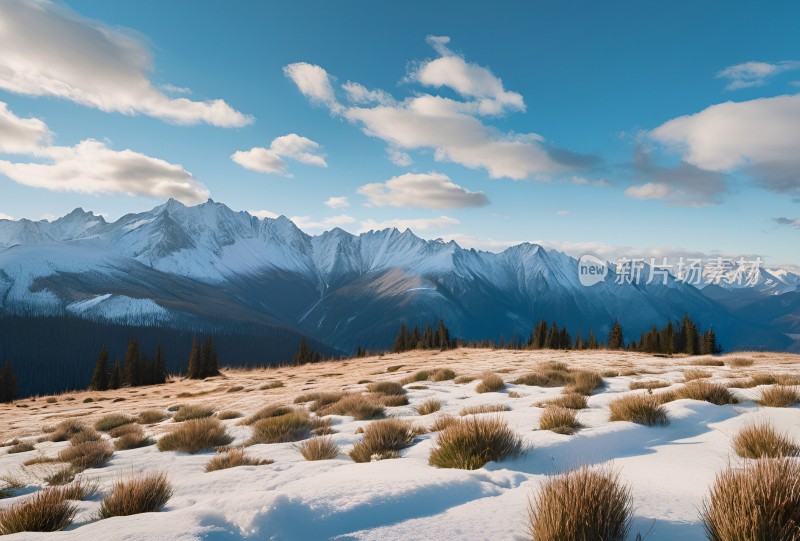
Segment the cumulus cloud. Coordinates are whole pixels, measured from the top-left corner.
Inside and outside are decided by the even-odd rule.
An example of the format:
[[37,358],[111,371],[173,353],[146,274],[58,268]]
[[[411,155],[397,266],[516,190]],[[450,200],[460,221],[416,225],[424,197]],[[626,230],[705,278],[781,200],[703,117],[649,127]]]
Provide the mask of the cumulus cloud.
[[723,173],[741,171],[754,177],[763,187],[776,192],[795,196],[800,195],[800,177],[797,173],[800,168],[800,94],[735,102],[731,101],[711,106],[695,114],[680,117],[669,121],[650,132],[650,137],[672,151],[679,153],[684,161],[702,170]]
[[13,217],[7,214],[0,212],[0,220],[7,220],[14,221],[17,220]]
[[44,163],[20,163],[0,160],[0,173],[20,184],[49,190],[88,193],[118,193],[166,198],[171,197],[188,204],[200,203],[208,198],[210,192],[181,166],[129,150],[116,151],[107,147],[105,143],[89,139],[71,147],[42,147],[34,155]]
[[660,166],[653,163],[648,152],[640,148],[636,153],[633,168],[635,177],[645,182],[625,189],[625,194],[632,198],[645,200],[652,199],[659,199],[675,205],[696,206],[702,206],[718,204],[727,189],[724,175],[715,172],[703,170],[693,165],[684,163],[673,167]]
[[309,216],[293,216],[289,219],[299,228],[304,231],[320,231],[329,230],[336,227],[340,227],[355,223],[357,219],[348,215],[342,214],[325,218],[317,221]]
[[408,153],[404,152],[390,146],[386,148],[387,155],[390,161],[394,164],[400,167],[407,167],[413,164],[413,160]]
[[8,109],[6,103],[0,101],[0,153],[28,153],[34,151],[41,146],[48,143],[51,137],[51,133],[44,122],[35,118],[22,119],[18,117]]
[[781,73],[800,69],[800,61],[789,60],[775,63],[752,61],[741,63],[724,69],[717,73],[716,77],[726,79],[729,81],[726,86],[726,90],[735,90],[745,88],[763,86],[771,78]]
[[275,213],[268,210],[251,210],[247,211],[250,215],[258,218],[263,219],[267,218],[274,219],[279,217],[279,215]]
[[356,192],[368,198],[368,205],[380,207],[411,207],[433,209],[447,209],[477,207],[489,205],[489,198],[482,192],[472,192],[456,184],[446,175],[434,172],[418,174],[409,173],[391,178],[384,183],[372,183],[361,186]]
[[[473,169],[484,168],[492,178],[550,178],[555,175],[588,167],[596,159],[554,147],[538,134],[504,133],[482,122],[478,117],[484,114],[495,114],[508,110],[524,110],[524,104],[521,95],[504,90],[502,83],[486,68],[467,63],[462,57],[453,54],[447,47],[448,37],[435,37],[428,40],[440,54],[440,58],[416,66],[409,76],[411,80],[426,86],[446,86],[455,90],[463,99],[459,100],[420,92],[402,101],[372,98],[366,103],[344,106],[337,100],[329,74],[322,67],[305,63],[290,64],[284,68],[286,74],[312,103],[326,106],[332,114],[343,117],[360,128],[367,135],[381,139],[390,146],[389,156],[398,164],[410,165],[410,159],[405,152],[411,150],[432,150],[436,160],[454,162]],[[353,96],[368,96],[366,89],[349,82],[346,91],[353,102]]]
[[345,90],[348,100],[352,103],[361,105],[368,104],[379,104],[386,105],[393,104],[395,101],[393,97],[385,91],[378,89],[371,90],[356,82],[348,81],[342,85],[342,89]]
[[361,233],[373,230],[381,230],[389,228],[396,228],[402,231],[408,229],[417,232],[440,229],[450,226],[460,224],[459,220],[446,216],[442,216],[434,218],[410,219],[392,219],[383,221],[367,220],[362,221],[357,232]]
[[289,158],[304,164],[327,168],[327,163],[323,155],[319,153],[320,145],[309,139],[293,133],[275,138],[268,149],[261,147],[255,147],[245,151],[237,151],[230,157],[234,162],[249,170],[262,173],[276,173],[291,176],[288,172],[288,166],[283,158]]
[[780,225],[792,227],[796,229],[800,229],[800,218],[793,219],[784,217],[778,217],[780,218],[775,218],[775,222]]
[[4,0],[0,5],[0,80],[0,88],[10,92],[31,96],[50,96],[64,99],[108,112],[117,112],[129,115],[143,114],[178,124],[204,123],[224,127],[244,126],[252,122],[252,118],[237,111],[222,100],[194,101],[184,98],[173,99],[161,92],[148,77],[153,70],[150,52],[142,41],[131,32],[85,18],[49,0]]
[[323,203],[330,208],[335,209],[345,208],[350,206],[350,203],[347,197],[342,196],[340,197],[331,197]]

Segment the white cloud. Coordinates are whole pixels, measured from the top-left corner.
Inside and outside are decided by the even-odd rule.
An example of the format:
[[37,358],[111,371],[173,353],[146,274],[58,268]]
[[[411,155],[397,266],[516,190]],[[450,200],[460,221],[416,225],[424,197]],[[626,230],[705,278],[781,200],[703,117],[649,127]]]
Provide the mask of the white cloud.
[[651,182],[640,185],[632,186],[625,190],[625,194],[631,198],[644,200],[653,199],[665,199],[674,196],[674,192],[670,187],[663,183],[655,183]]
[[267,218],[274,219],[279,217],[279,215],[275,213],[268,210],[251,210],[247,211],[250,215],[258,218],[263,219]]
[[766,188],[781,193],[800,196],[800,177],[796,174],[800,167],[800,94],[736,102],[731,101],[711,106],[695,114],[679,117],[669,121],[650,132],[650,137],[681,155],[684,161],[706,171],[725,173],[741,170],[753,176]]
[[394,164],[400,167],[407,167],[413,164],[413,160],[408,153],[404,152],[390,146],[386,150],[389,160]]
[[0,212],[0,220],[6,220],[15,221],[16,219],[14,217],[4,213]]
[[361,233],[373,230],[381,230],[389,228],[396,228],[402,231],[406,229],[410,229],[416,232],[441,229],[448,226],[460,224],[459,220],[446,216],[441,216],[436,218],[410,219],[394,219],[382,221],[368,220],[362,221],[357,232]]
[[433,172],[419,174],[409,173],[391,178],[384,183],[372,183],[361,186],[356,192],[367,197],[369,206],[386,207],[411,207],[433,209],[445,209],[477,207],[489,204],[489,198],[482,192],[472,192],[456,184],[446,175]]
[[0,101],[0,153],[29,153],[48,143],[51,137],[51,133],[44,122],[35,118],[21,119],[9,110],[6,103]]
[[394,98],[385,91],[378,89],[371,90],[356,82],[348,81],[342,85],[342,89],[345,90],[348,100],[352,103],[361,105],[368,104],[375,104],[388,105],[395,102]]
[[49,0],[4,0],[0,5],[0,51],[0,89],[23,95],[57,97],[108,112],[117,112],[129,115],[144,114],[178,124],[194,124],[202,122],[221,127],[245,126],[254,120],[237,111],[222,100],[194,101],[184,98],[173,99],[161,92],[148,77],[153,70],[151,55],[144,42],[131,32],[82,17]]
[[163,198],[172,197],[188,204],[200,203],[208,198],[210,192],[188,172],[180,166],[130,150],[114,151],[99,141],[89,139],[71,147],[41,147],[34,155],[45,163],[18,163],[0,160],[0,173],[20,184],[49,190],[88,193],[119,193]]
[[181,87],[170,84],[163,84],[158,87],[166,92],[176,94],[191,94],[192,90],[187,87]]
[[315,231],[320,231],[329,230],[333,228],[345,226],[356,222],[356,219],[348,215],[344,214],[340,215],[328,217],[321,220],[315,220],[308,216],[292,216],[290,219],[297,227],[306,232],[310,230]]
[[340,197],[331,197],[323,203],[330,208],[335,209],[345,208],[350,206],[350,203],[347,197],[342,196]]
[[772,63],[753,61],[746,62],[726,68],[717,73],[716,77],[726,79],[729,81],[725,88],[728,90],[734,90],[752,87],[762,86],[771,78],[781,73],[800,69],[800,61],[795,61],[791,60]]
[[327,163],[323,155],[319,154],[320,145],[312,140],[293,133],[275,138],[268,149],[261,147],[255,147],[245,151],[237,151],[230,157],[234,162],[249,170],[262,173],[276,173],[291,176],[287,171],[288,167],[283,158],[289,158],[304,164],[322,167],[327,167]]
[[775,219],[775,222],[781,225],[792,227],[796,229],[800,229],[800,218],[793,219],[782,217]]
[[[345,107],[337,100],[331,78],[322,67],[305,63],[290,64],[284,68],[286,74],[313,103],[324,105],[335,115],[340,115],[361,128],[365,134],[385,141],[389,146],[389,158],[403,166],[410,164],[410,157],[397,153],[413,150],[433,150],[435,160],[454,162],[473,169],[485,168],[492,178],[546,178],[587,167],[595,159],[553,147],[537,134],[504,133],[482,122],[477,116],[486,113],[497,113],[507,109],[524,109],[521,95],[504,90],[501,82],[485,68],[469,64],[445,47],[450,38],[435,37],[428,39],[445,61],[435,65],[436,60],[419,66],[412,72],[413,80],[419,79],[429,86],[449,86],[461,94],[463,101],[424,93],[419,93],[403,101],[371,99],[371,103]],[[348,82],[348,95],[362,96],[369,92],[361,85],[354,91],[356,83]]]
[[567,216],[571,214],[571,212],[567,210],[560,210],[556,212],[556,216]]

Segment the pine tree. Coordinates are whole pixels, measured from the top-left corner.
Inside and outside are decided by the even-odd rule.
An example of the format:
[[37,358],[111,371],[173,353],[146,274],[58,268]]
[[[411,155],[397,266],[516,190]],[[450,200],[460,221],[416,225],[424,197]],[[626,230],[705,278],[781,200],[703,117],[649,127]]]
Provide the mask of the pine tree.
[[575,350],[580,350],[584,349],[584,343],[581,337],[581,334],[579,330],[575,340],[574,347]]
[[146,355],[143,362],[142,361],[141,370],[140,385],[151,385],[154,383],[153,378],[153,370],[154,364],[148,355]]
[[393,353],[400,353],[406,350],[406,345],[408,341],[408,332],[405,323],[403,323],[400,328],[396,337],[394,343],[392,350]]
[[0,372],[0,403],[9,403],[14,401],[18,396],[18,390],[16,377],[8,361],[6,361],[3,368]]
[[684,339],[684,353],[691,355],[696,355],[700,353],[700,343],[699,334],[696,326],[686,313],[681,326],[681,333]]
[[100,351],[89,386],[90,390],[101,391],[106,391],[109,387],[109,371],[108,366],[109,354],[106,348],[104,346]]
[[162,384],[166,382],[168,375],[168,371],[161,344],[159,343],[156,350],[154,366],[153,382],[156,384]]
[[436,339],[438,348],[443,351],[451,348],[449,332],[442,319],[440,319],[437,331],[437,337]]
[[208,337],[201,346],[200,351],[200,378],[215,376],[219,374],[217,354],[212,338]]
[[712,355],[720,353],[721,349],[718,344],[716,338],[714,331],[711,328],[703,333],[702,338],[701,350],[701,354]]
[[111,371],[108,382],[108,388],[113,390],[114,389],[119,389],[122,385],[122,371],[119,359],[118,357],[115,361],[114,367]]
[[599,349],[599,344],[596,339],[593,329],[590,329],[590,335],[588,343],[588,349]]
[[192,346],[188,360],[187,377],[191,379],[198,379],[202,378],[201,374],[200,359],[200,347],[199,349],[197,334],[193,338]]
[[430,323],[426,328],[422,338],[423,346],[424,349],[434,349],[434,341],[435,343],[434,334]]
[[540,320],[535,327],[533,332],[529,340],[529,346],[534,349],[540,349],[544,348],[547,336],[548,329],[547,328],[547,324],[545,320]]
[[309,347],[307,340],[304,336],[299,345],[298,349],[293,358],[293,364],[300,366],[299,365],[318,362],[320,359],[320,354]]
[[415,325],[411,334],[408,346],[408,349],[416,349],[421,347],[421,337],[420,332],[418,326]]
[[609,333],[607,345],[608,349],[622,349],[624,346],[624,338],[622,328],[618,320],[615,320],[611,330]]
[[130,386],[137,386],[141,385],[141,378],[142,374],[139,343],[131,336],[126,352],[124,360],[125,376],[125,383]]

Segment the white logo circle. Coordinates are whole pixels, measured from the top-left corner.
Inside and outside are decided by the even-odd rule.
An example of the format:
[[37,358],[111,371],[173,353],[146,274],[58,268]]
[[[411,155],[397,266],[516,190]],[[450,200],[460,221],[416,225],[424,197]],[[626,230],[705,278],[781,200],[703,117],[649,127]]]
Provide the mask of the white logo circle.
[[583,286],[590,287],[604,280],[608,272],[608,268],[602,260],[594,256],[586,254],[580,257],[578,264],[578,275],[580,282]]

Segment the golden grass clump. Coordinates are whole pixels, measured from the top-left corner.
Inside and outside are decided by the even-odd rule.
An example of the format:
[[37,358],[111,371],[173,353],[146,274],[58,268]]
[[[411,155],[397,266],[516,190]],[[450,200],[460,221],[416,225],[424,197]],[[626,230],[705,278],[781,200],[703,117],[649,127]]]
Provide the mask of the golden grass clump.
[[97,468],[102,466],[113,456],[114,452],[110,444],[107,440],[97,440],[74,444],[61,451],[58,456],[60,461],[69,463],[74,467],[82,469],[91,468]]
[[545,366],[523,375],[513,381],[514,384],[521,385],[544,387],[560,387],[568,384],[571,380],[570,374],[564,367],[563,371],[560,366],[553,367]]
[[725,363],[721,360],[716,358],[708,357],[701,357],[699,358],[690,360],[687,364],[694,366],[700,366],[717,367],[724,366]]
[[741,469],[729,468],[718,475],[709,495],[702,508],[700,514],[708,540],[715,541],[779,540],[796,540],[800,534],[800,462],[790,458],[758,460],[746,463]]
[[249,426],[263,419],[280,416],[295,411],[295,408],[279,404],[273,404],[264,407],[258,410],[254,413],[238,422],[239,425]]
[[68,419],[61,422],[54,427],[45,428],[45,433],[49,433],[48,440],[54,442],[67,441],[71,437],[87,429],[82,423],[72,419]]
[[339,392],[313,392],[297,396],[294,400],[295,404],[310,402],[309,409],[313,412],[335,403],[346,397],[351,395],[351,393]]
[[462,416],[501,412],[510,411],[510,407],[503,404],[480,404],[482,405],[466,406],[458,413]]
[[387,381],[375,382],[367,385],[367,391],[374,393],[389,396],[394,396],[405,395],[406,391],[400,383]]
[[356,443],[350,453],[350,457],[356,462],[363,463],[378,460],[397,458],[401,450],[410,445],[414,437],[413,427],[407,422],[397,419],[389,419],[377,420],[366,427],[362,440]]
[[314,426],[306,411],[297,409],[282,415],[261,419],[252,425],[252,434],[247,443],[248,445],[290,442],[298,441],[308,437]]
[[689,399],[705,401],[718,405],[731,404],[738,403],[738,399],[725,387],[721,385],[702,380],[696,380],[686,383],[682,388],[675,390],[675,399]]
[[612,400],[609,405],[610,411],[609,421],[628,421],[648,426],[669,424],[669,419],[666,410],[657,396],[648,394],[631,394]]
[[479,393],[496,392],[502,390],[505,386],[503,379],[498,375],[491,373],[484,373],[481,378],[481,382],[477,386],[475,390]]
[[408,405],[409,403],[407,396],[403,395],[384,395],[379,397],[379,400],[382,405],[386,407],[398,407]]
[[539,425],[541,430],[549,430],[558,434],[569,435],[573,434],[582,427],[578,421],[575,411],[570,409],[558,407],[549,407],[545,409],[540,418]]
[[684,371],[684,381],[687,382],[705,378],[709,378],[713,375],[710,372],[698,369],[688,369]]
[[729,358],[725,358],[724,361],[726,361],[729,366],[734,367],[751,367],[754,363],[754,359],[742,357],[733,357]]
[[737,455],[743,458],[757,459],[762,458],[775,458],[796,456],[800,449],[787,435],[779,433],[770,423],[751,423],[742,428],[733,438],[732,443],[733,448]]
[[104,416],[94,424],[94,428],[99,431],[106,432],[125,424],[134,423],[134,418],[125,414],[113,413]]
[[666,381],[662,380],[641,380],[639,381],[634,381],[630,383],[629,388],[631,390],[639,390],[643,389],[650,390],[668,387],[672,385],[671,382]]
[[327,436],[320,436],[306,440],[299,445],[298,449],[302,456],[308,461],[327,460],[336,458],[340,451],[339,447],[333,439]]
[[800,385],[800,377],[786,374],[780,374],[776,375],[768,374],[755,374],[748,378],[746,378],[735,380],[729,383],[729,387],[738,388],[750,388],[763,385],[776,385],[774,384],[790,386]]
[[143,433],[143,429],[137,424],[132,423],[120,426],[109,431],[108,434],[111,438],[118,438],[127,434],[132,434]]
[[173,492],[165,473],[159,473],[135,477],[126,481],[117,481],[113,487],[110,495],[102,500],[99,512],[99,518],[108,518],[116,516],[127,516],[135,514],[160,511],[172,496]]
[[377,403],[370,398],[360,394],[352,394],[346,396],[340,400],[317,410],[317,415],[322,416],[331,415],[352,416],[356,420],[365,420],[374,419],[380,417],[385,413],[385,409],[383,405]]
[[468,375],[460,375],[462,376],[458,376],[454,379],[454,383],[459,384],[465,384],[470,383],[476,379],[478,378],[476,376]]
[[69,465],[65,465],[43,479],[51,486],[63,485],[72,482],[77,474],[81,472],[82,468]]
[[62,530],[71,524],[78,510],[77,506],[65,497],[64,493],[58,488],[47,488],[37,492],[32,496],[10,506],[0,510],[0,535],[8,535],[23,532],[53,532]]
[[209,472],[241,466],[258,466],[271,464],[275,461],[267,459],[259,459],[251,457],[245,454],[243,448],[233,448],[225,451],[212,458],[205,466],[205,471]]
[[457,418],[451,415],[447,414],[443,414],[435,418],[435,419],[428,429],[429,432],[438,432],[443,430],[457,421]]
[[30,442],[21,442],[8,448],[8,454],[12,454],[28,452],[33,451],[35,448],[34,444]]
[[480,468],[490,461],[498,461],[511,457],[515,457],[522,453],[523,447],[522,439],[500,418],[490,418],[470,416],[459,420],[451,424],[438,434],[436,438],[436,446],[431,452],[429,459],[429,465],[441,468],[454,468],[472,470]]
[[787,386],[773,386],[762,391],[757,403],[766,407],[790,407],[800,403],[800,393],[794,388]]
[[216,413],[216,417],[220,420],[228,420],[240,418],[244,415],[241,412],[233,410],[224,410]]
[[164,420],[168,417],[163,411],[151,409],[142,411],[136,416],[136,422],[140,424],[154,424],[160,422]]
[[214,418],[209,417],[205,418],[189,420],[174,429],[159,440],[157,446],[159,451],[178,451],[194,454],[201,451],[227,445],[233,441],[232,437],[227,434],[225,427],[220,421]]
[[146,435],[139,425],[127,425],[135,428],[133,429],[127,430],[118,436],[114,444],[115,449],[119,451],[139,448],[151,445],[155,443],[154,439]]
[[452,369],[446,368],[437,369],[432,375],[431,378],[432,381],[437,382],[452,380],[456,378],[456,373]]
[[431,398],[432,399],[427,399],[415,407],[416,410],[419,415],[428,415],[436,412],[440,410],[443,404],[440,400]]
[[86,427],[81,431],[69,437],[69,442],[74,445],[91,441],[96,441],[102,438],[100,433],[90,427]]
[[608,469],[593,469],[584,467],[564,474],[552,477],[543,483],[539,490],[529,502],[529,528],[532,538],[538,541],[586,540],[625,541],[631,528],[633,515],[632,497],[630,488],[622,483],[617,474]]
[[552,406],[566,408],[576,410],[587,408],[588,405],[586,396],[578,393],[568,393],[545,401],[540,403],[539,406],[542,407]]
[[428,370],[421,370],[411,374],[400,380],[401,385],[405,385],[410,383],[426,381],[432,376],[432,372]]
[[580,370],[571,374],[571,382],[566,385],[564,392],[569,393],[576,393],[584,395],[589,395],[595,390],[603,386],[604,382],[602,376],[597,372],[584,370]]
[[188,405],[181,405],[173,417],[174,422],[179,422],[210,417],[214,412],[214,410],[205,406],[197,404],[192,404]]

